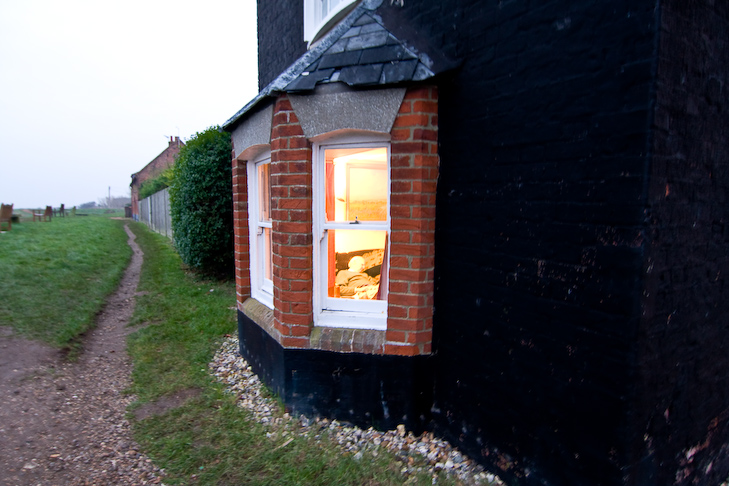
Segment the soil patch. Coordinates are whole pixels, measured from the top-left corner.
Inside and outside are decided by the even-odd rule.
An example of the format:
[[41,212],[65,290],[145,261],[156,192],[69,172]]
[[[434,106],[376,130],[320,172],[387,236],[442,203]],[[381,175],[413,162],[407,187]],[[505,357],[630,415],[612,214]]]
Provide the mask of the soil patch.
[[196,388],[193,388],[179,391],[171,395],[164,396],[155,401],[146,403],[135,409],[133,413],[136,421],[141,421],[150,416],[162,414],[171,409],[176,408],[182,405],[189,399],[200,395],[201,390]]
[[[5,383],[9,385],[18,384],[39,371],[54,367],[63,354],[59,351],[39,343],[14,336],[12,329],[5,327],[0,327],[0,383]],[[0,384],[0,394],[3,389]]]

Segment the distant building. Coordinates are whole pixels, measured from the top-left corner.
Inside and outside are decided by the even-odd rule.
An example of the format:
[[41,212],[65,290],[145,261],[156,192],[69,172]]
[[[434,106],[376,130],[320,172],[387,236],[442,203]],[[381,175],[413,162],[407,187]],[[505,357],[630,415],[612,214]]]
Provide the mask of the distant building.
[[[294,414],[325,415],[366,425],[433,430],[514,485],[717,485],[729,476],[729,11],[726,0],[604,0],[528,2],[524,0],[258,0],[259,95],[224,124],[233,139],[233,178],[238,321],[241,353]],[[354,278],[369,285],[352,291]]]
[[167,169],[173,166],[177,155],[184,144],[177,135],[175,138],[171,137],[167,148],[156,157],[137,173],[131,175],[132,180],[130,185],[131,191],[132,216],[135,220],[139,220],[139,189],[144,182],[157,176]]

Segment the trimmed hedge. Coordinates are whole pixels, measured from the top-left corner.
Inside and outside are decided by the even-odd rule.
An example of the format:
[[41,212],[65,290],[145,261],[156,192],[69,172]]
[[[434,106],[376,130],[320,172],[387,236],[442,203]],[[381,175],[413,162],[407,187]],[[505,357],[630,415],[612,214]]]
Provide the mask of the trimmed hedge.
[[169,189],[170,195],[170,208],[175,245],[183,263],[198,273],[217,276],[234,276],[231,144],[230,134],[222,131],[217,127],[211,127],[201,133],[197,133],[181,148],[172,172],[172,183]]

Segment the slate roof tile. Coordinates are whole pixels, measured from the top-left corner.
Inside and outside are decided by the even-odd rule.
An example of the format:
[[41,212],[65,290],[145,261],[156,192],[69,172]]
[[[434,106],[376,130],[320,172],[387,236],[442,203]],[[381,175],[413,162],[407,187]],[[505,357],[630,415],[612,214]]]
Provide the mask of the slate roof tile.
[[400,45],[394,46],[385,46],[367,49],[362,50],[362,54],[359,62],[362,64],[378,63],[411,59],[417,59],[413,54],[406,50]]
[[413,75],[412,80],[417,81],[422,81],[429,78],[433,76],[433,72],[431,70],[421,63],[419,63],[416,68],[415,72]]
[[365,14],[360,15],[358,19],[351,25],[355,26],[360,26],[373,23],[376,22],[372,16],[367,13],[363,13]]
[[358,64],[362,54],[362,50],[356,50],[354,51],[347,51],[339,53],[323,55],[320,60],[318,69],[322,69],[334,67],[340,67],[354,65]]
[[378,84],[383,70],[383,64],[370,64],[366,65],[348,66],[342,69],[340,73],[339,80],[349,85],[355,85],[362,86]]
[[363,34],[350,38],[347,48],[349,50],[362,49],[381,46],[385,45],[389,34],[383,29],[376,31]]
[[332,54],[341,52],[345,51],[350,38],[342,38],[332,45],[326,52],[328,54]]
[[418,65],[418,59],[413,59],[394,63],[388,63],[383,66],[383,82],[386,84],[393,84],[398,83],[412,79]]
[[287,91],[307,91],[313,89],[319,81],[330,78],[334,71],[334,69],[325,69],[316,71],[307,75],[300,75],[285,87]]
[[376,31],[384,30],[384,28],[379,24],[373,21],[372,23],[368,24],[362,26],[361,29],[360,34],[364,34]]
[[361,27],[352,27],[340,37],[345,38],[356,36],[359,35],[360,31],[361,31]]

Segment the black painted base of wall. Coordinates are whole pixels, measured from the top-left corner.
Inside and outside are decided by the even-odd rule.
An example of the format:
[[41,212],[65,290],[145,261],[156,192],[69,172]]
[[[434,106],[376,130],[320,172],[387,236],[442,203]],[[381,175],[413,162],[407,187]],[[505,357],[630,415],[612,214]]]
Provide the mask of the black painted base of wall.
[[295,416],[301,414],[311,417],[321,416],[349,422],[364,427],[373,426],[380,429],[391,429],[402,423],[416,434],[423,432],[430,421],[433,379],[431,358],[423,356],[411,357],[372,355],[357,353],[340,353],[317,350],[285,349],[263,329],[247,316],[238,311],[238,324],[240,352],[265,384],[281,397],[288,411]]

